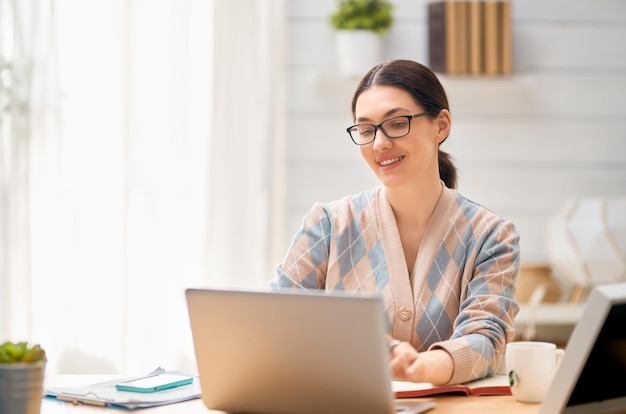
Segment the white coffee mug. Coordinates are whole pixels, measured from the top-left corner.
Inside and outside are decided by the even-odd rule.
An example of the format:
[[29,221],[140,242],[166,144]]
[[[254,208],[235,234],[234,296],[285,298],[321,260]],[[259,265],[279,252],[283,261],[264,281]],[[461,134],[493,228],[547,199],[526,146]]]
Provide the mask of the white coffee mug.
[[508,373],[512,394],[517,401],[532,403],[538,403],[542,402],[550,386],[564,353],[563,349],[557,349],[556,345],[548,342],[530,341],[509,342],[506,347],[505,358],[506,372]]

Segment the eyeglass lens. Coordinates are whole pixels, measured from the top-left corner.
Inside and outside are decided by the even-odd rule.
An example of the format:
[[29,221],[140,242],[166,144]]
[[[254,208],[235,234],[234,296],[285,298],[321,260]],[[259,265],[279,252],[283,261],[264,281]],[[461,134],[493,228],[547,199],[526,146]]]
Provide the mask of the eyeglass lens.
[[377,128],[380,128],[385,135],[390,138],[398,138],[406,135],[409,133],[410,123],[409,118],[405,116],[401,116],[386,120],[378,126],[367,124],[353,126],[349,131],[351,136],[354,141],[360,144],[365,144],[373,141]]

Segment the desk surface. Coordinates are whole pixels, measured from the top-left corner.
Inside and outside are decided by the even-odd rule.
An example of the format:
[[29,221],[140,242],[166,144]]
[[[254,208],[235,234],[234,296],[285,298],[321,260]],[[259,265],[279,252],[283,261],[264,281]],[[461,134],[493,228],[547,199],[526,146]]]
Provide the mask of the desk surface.
[[[428,412],[428,414],[459,412],[466,414],[483,414],[491,412],[505,412],[509,414],[523,414],[537,413],[539,409],[539,404],[526,404],[515,401],[512,396],[475,396],[442,395],[429,398],[423,400],[431,400],[436,402],[436,407]],[[106,413],[134,412],[132,411],[72,404],[45,398],[42,402],[41,414],[88,414]],[[136,410],[136,414],[178,414],[182,413],[189,414],[221,413],[207,410],[200,399],[180,403],[158,407]],[[60,382],[63,386],[70,386],[66,378],[58,378],[48,381],[53,386]],[[90,383],[99,381],[92,381],[92,376],[84,376],[88,381],[83,380],[78,383]],[[74,382],[82,377],[74,375],[71,382]]]
[[[515,401],[511,396],[468,396],[449,395],[432,398],[436,403],[436,407],[428,412],[428,414],[459,412],[466,414],[483,414],[491,412],[504,412],[508,414],[537,413],[539,409],[539,404],[526,404]],[[45,399],[42,403],[41,414],[85,414],[108,413],[133,412],[118,409],[79,405],[52,400]],[[220,413],[207,410],[200,399],[159,407],[136,410],[140,414],[197,414]]]

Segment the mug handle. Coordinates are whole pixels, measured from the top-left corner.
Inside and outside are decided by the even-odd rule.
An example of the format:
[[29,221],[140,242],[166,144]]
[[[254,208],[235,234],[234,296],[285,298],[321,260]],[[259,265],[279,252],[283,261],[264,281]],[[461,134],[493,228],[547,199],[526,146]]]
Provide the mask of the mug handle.
[[556,361],[557,361],[556,365],[559,366],[564,356],[565,351],[562,349],[557,349],[556,352]]

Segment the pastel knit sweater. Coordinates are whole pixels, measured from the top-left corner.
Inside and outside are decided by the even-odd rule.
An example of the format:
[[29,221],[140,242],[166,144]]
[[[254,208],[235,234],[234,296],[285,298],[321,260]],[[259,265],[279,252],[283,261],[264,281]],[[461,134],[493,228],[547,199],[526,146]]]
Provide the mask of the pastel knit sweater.
[[309,210],[284,259],[277,269],[277,278],[270,283],[270,289],[299,288],[303,289],[342,290],[357,294],[380,295],[385,305],[389,332],[394,338],[409,342],[419,351],[438,348],[447,351],[454,361],[454,372],[448,384],[460,383],[493,374],[497,370],[503,356],[506,343],[514,338],[514,320],[519,308],[514,300],[515,282],[519,269],[519,236],[513,223],[502,219],[490,210],[463,197],[456,191],[445,186],[423,237],[413,271],[409,275],[393,211],[386,197],[383,186],[329,203],[317,203]]

